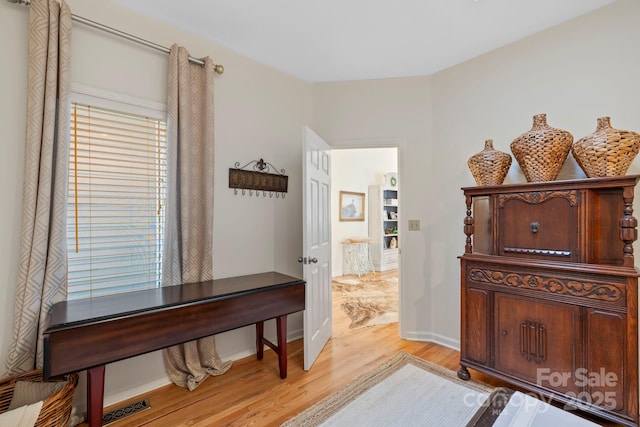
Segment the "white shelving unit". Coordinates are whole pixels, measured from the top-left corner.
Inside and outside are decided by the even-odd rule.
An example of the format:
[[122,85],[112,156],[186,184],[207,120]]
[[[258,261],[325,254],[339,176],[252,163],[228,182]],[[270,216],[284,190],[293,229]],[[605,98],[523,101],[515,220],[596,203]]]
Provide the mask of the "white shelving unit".
[[398,235],[398,230],[400,226],[398,206],[398,188],[376,185],[369,186],[368,203],[369,219],[368,224],[369,230],[371,257],[375,271],[385,271],[398,268],[398,250],[400,246]]

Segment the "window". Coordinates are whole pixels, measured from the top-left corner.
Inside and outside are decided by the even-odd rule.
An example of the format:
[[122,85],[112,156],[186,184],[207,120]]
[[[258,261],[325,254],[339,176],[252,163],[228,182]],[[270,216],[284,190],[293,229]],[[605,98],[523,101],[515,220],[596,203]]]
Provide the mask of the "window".
[[71,107],[68,219],[67,229],[68,249],[68,300],[150,288],[161,286],[161,276],[167,144],[166,121],[162,114],[154,113],[162,118],[130,113],[80,102],[75,97]]

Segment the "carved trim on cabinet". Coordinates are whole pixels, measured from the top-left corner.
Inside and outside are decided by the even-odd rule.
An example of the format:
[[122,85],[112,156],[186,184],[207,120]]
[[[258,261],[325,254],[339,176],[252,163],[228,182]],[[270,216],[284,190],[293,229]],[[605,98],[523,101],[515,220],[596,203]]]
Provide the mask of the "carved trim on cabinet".
[[478,268],[470,268],[467,274],[468,279],[477,282],[510,287],[537,290],[557,294],[567,295],[611,302],[619,301],[624,298],[624,291],[613,285],[604,283],[547,277],[539,275],[517,274]]
[[537,204],[542,203],[551,198],[564,198],[568,200],[572,208],[578,205],[578,194],[577,190],[570,190],[566,191],[537,191],[517,193],[498,194],[498,204],[499,208],[503,208],[506,202],[512,200],[517,200],[525,202],[529,204]]

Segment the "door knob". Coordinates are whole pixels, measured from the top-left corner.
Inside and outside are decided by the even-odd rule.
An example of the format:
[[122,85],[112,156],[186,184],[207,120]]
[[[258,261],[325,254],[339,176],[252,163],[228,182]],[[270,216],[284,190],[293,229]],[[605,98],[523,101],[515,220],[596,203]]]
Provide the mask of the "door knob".
[[312,263],[316,263],[318,262],[317,258],[313,257],[315,258],[310,258],[309,261],[310,265]]
[[299,257],[297,261],[300,263],[306,264],[306,259],[307,258]]

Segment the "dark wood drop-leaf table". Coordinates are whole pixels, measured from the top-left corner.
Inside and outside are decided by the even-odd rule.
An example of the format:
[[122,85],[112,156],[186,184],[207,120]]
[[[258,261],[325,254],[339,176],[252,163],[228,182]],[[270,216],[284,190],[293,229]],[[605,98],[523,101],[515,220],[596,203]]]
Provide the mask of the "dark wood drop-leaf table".
[[[90,427],[102,426],[105,364],[110,363],[252,324],[256,325],[257,358],[262,359],[265,344],[278,353],[280,378],[287,378],[286,334],[287,315],[305,309],[305,281],[276,272],[266,272],[257,274],[226,278],[188,284],[61,302],[54,305],[50,313],[49,325],[44,334],[44,379],[87,369],[88,422]],[[277,345],[263,337],[265,320],[275,319],[277,328]]]

